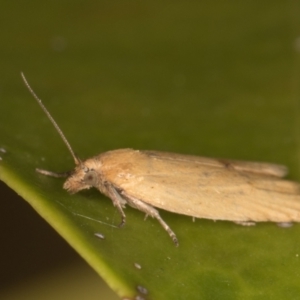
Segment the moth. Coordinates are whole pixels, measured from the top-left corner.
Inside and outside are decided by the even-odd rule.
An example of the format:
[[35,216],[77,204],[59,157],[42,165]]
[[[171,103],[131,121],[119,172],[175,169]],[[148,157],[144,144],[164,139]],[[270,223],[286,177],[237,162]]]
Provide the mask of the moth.
[[37,171],[45,175],[57,177],[68,177],[62,187],[73,194],[85,189],[95,187],[103,194],[110,198],[121,216],[120,226],[124,225],[126,221],[124,210],[126,204],[141,211],[157,220],[167,232],[177,247],[179,243],[176,234],[161,217],[157,208],[171,212],[195,217],[216,220],[227,220],[246,225],[252,222],[275,222],[279,223],[300,222],[300,187],[298,183],[282,179],[287,174],[287,170],[285,166],[275,164],[218,159],[156,151],[144,151],[129,149],[122,149],[105,152],[83,161],[76,155],[62,131],[39,98],[32,89],[22,72],[21,74],[23,79],[30,92],[51,121],[69,150],[75,162],[75,168],[72,172],[60,173],[39,169]]

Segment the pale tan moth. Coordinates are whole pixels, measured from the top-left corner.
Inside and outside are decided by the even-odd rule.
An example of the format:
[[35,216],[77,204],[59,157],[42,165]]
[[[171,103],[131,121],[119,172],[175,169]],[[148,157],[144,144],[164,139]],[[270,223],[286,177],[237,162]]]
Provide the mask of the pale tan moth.
[[180,214],[191,216],[195,218],[202,218],[216,220],[227,220],[246,225],[252,222],[265,222],[269,221],[279,223],[300,222],[300,187],[298,183],[282,179],[287,173],[287,167],[280,165],[266,163],[226,160],[179,154],[155,151],[142,151],[130,149],[122,149],[105,152],[83,161],[77,157],[62,131],[30,86],[22,72],[21,76],[30,92],[44,111],[60,135],[74,159],[76,167],[72,172],[60,173],[37,169],[37,171],[45,175],[57,177],[68,177],[62,187],[71,193],[76,193],[84,189],[94,187],[112,200],[113,204],[121,215],[122,220],[120,226],[125,224],[126,218],[123,208],[127,204],[156,219],[169,234],[176,246],[178,246],[178,240],[176,235],[168,225],[160,216],[157,208]]

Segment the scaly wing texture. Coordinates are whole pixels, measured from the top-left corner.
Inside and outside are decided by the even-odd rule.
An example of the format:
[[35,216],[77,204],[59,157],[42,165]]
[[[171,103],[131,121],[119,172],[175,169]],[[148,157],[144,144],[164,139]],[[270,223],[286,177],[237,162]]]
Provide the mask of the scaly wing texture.
[[[279,177],[279,170],[283,170],[281,166],[255,163],[223,161],[206,158],[168,153],[149,151],[136,151],[129,149],[124,149],[115,151],[107,152],[106,164],[110,165],[110,171],[105,174],[108,180],[127,194],[151,205],[172,212],[193,216],[199,218],[205,218],[217,220],[246,221],[266,221],[283,222],[300,221],[300,185],[294,182],[280,179],[275,176],[265,175],[271,172],[259,171],[259,164],[263,170],[273,168]],[[244,163],[247,167],[246,170],[242,167]]]

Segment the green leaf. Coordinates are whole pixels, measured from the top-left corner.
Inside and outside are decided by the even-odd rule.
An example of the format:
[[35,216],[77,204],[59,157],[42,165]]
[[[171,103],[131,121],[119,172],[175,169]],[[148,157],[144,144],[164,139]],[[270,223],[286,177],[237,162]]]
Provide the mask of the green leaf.
[[[291,170],[290,179],[299,180],[298,89],[292,85],[299,82],[299,66],[295,59],[297,48],[291,49],[295,43],[293,33],[298,25],[298,17],[292,15],[294,8],[278,1],[267,3],[244,2],[240,8],[235,2],[202,3],[198,1],[144,3],[129,1],[128,3],[92,2],[83,11],[79,2],[74,4],[69,15],[69,5],[54,3],[52,9],[63,14],[51,18],[52,11],[44,11],[38,5],[39,19],[28,20],[30,7],[16,12],[25,26],[11,29],[19,39],[11,39],[14,61],[20,60],[28,80],[63,130],[76,152],[84,159],[108,150],[127,147],[238,159],[264,161],[287,164]],[[35,172],[36,167],[59,172],[72,169],[74,165],[70,155],[50,123],[26,90],[19,76],[19,70],[4,64],[3,70],[9,70],[2,93],[0,116],[0,145],[1,149],[0,178],[31,204],[33,208],[63,236],[122,298],[133,298],[138,296],[149,299],[296,299],[300,294],[299,273],[300,225],[285,229],[268,222],[252,227],[244,227],[228,222],[201,220],[193,222],[192,218],[161,211],[161,215],[177,234],[180,244],[177,249],[157,221],[149,218],[145,221],[142,213],[131,208],[126,208],[127,224],[119,229],[120,217],[109,199],[92,190],[70,195],[62,188],[63,180],[43,176]],[[33,27],[52,25],[50,54],[48,40],[31,40]],[[64,37],[54,37],[57,28],[63,28]],[[65,42],[66,48],[57,52],[58,42]],[[60,17],[68,15],[68,24]],[[99,11],[107,18],[99,18]],[[97,237],[95,233],[103,235],[104,239]]]

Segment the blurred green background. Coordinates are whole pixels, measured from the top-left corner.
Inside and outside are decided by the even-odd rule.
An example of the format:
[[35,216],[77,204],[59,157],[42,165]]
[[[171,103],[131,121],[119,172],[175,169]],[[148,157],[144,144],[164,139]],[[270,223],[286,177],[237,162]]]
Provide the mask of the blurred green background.
[[[29,112],[39,110],[34,101],[28,102],[29,98],[19,75],[22,70],[37,93],[41,97],[66,133],[74,148],[84,158],[106,150],[127,147],[168,151],[249,160],[263,160],[289,165],[291,179],[300,180],[299,163],[299,99],[300,1],[225,1],[206,2],[192,1],[76,1],[2,1],[0,16],[0,67],[0,133],[14,134],[17,139],[25,134],[29,149],[42,139],[36,133],[36,125]],[[98,276],[78,256],[25,202],[1,183],[1,215],[0,298],[7,299],[52,298],[94,299],[108,299]],[[51,168],[54,163],[72,165],[72,161],[63,144],[52,145],[61,156],[49,157],[46,163]],[[53,140],[60,142],[52,128],[41,113],[44,129]],[[96,106],[85,103],[85,99],[92,99]],[[39,151],[50,147],[46,144],[39,147]],[[71,131],[75,124],[79,131]],[[13,110],[7,111],[7,102]],[[112,292],[111,299],[117,299]]]

